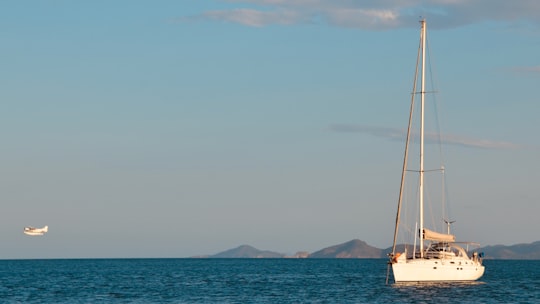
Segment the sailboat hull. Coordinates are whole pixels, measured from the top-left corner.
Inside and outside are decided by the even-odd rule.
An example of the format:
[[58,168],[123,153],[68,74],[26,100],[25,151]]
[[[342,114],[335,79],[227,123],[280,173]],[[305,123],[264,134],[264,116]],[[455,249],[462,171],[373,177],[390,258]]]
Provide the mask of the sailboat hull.
[[409,259],[404,261],[400,261],[392,264],[392,268],[395,282],[425,282],[448,281],[474,281],[480,278],[484,272],[484,267],[480,263],[469,260],[464,260],[425,259],[419,258],[417,259]]

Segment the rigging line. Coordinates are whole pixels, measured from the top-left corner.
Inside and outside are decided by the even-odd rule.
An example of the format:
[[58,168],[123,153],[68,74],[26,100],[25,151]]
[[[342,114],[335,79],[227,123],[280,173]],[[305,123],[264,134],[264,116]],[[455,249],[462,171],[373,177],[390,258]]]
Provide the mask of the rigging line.
[[412,223],[417,221],[416,217],[418,210],[412,207],[417,207],[417,204],[411,204],[410,201],[415,201],[417,200],[411,197],[411,189],[417,189],[417,187],[410,187],[411,181],[409,180],[406,185],[403,193],[401,217],[402,219],[402,225],[401,227],[402,231],[400,234],[400,241],[404,244],[412,243],[416,232],[414,231]]
[[448,219],[451,218],[452,218],[452,213],[450,208],[451,206],[449,195],[448,187],[447,182],[446,176],[446,172],[444,169],[442,172],[443,177],[442,178],[443,180],[442,185],[444,188],[443,190],[445,201],[444,207],[447,208],[443,211],[445,211],[445,214],[442,215],[445,215]]
[[[444,154],[442,149],[443,137],[441,130],[441,123],[439,107],[439,102],[437,96],[437,94],[433,94],[433,102],[436,132],[437,136],[437,140],[439,149],[440,159],[441,168],[444,167]],[[426,36],[427,47],[428,57],[427,55],[429,71],[430,79],[430,85],[433,93],[438,93],[438,90],[436,88],[436,82],[434,78],[436,78],[433,67],[431,50],[429,38],[428,40]]]
[[[434,169],[426,170],[422,171],[425,173],[434,172],[444,172],[444,168],[439,168],[441,169]],[[419,170],[417,170],[409,169],[406,171],[411,172],[415,172],[417,173],[421,171]]]
[[[422,93],[429,94],[427,93],[432,94],[438,93],[440,92],[433,90],[435,91],[425,91]],[[414,92],[416,93],[411,93],[414,94],[420,94],[423,92]]]
[[[439,150],[439,164],[441,172],[441,189],[442,193],[441,197],[442,199],[441,206],[442,210],[442,215],[448,218],[450,215],[450,204],[448,188],[445,171],[445,156],[444,152],[442,148],[444,141],[443,137],[444,137],[441,126],[441,117],[439,108],[442,104],[438,95],[439,94],[433,94],[433,102],[435,122],[437,138],[437,142]],[[436,85],[439,81],[436,81],[437,77],[436,70],[433,63],[429,37],[426,37],[428,56],[428,63],[430,78],[430,82],[431,90],[438,93],[438,89]]]
[[[431,220],[431,227],[437,227],[435,223],[434,216],[433,204],[433,200],[431,196],[431,192],[430,191],[426,191],[425,195],[426,197],[427,204],[426,204],[428,207]],[[428,188],[427,186],[427,182],[426,184],[426,188]],[[437,231],[437,229],[434,230]]]

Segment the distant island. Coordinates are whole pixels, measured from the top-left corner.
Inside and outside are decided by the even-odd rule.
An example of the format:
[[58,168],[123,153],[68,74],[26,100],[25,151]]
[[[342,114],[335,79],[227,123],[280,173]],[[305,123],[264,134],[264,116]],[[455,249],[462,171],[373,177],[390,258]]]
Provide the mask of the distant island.
[[[354,258],[358,259],[379,258],[386,258],[388,253],[391,252],[391,247],[384,249],[377,248],[369,245],[366,242],[356,239],[344,243],[328,247],[311,253],[304,251],[300,251],[293,255],[288,255],[276,252],[265,250],[260,250],[247,244],[212,255],[196,256],[193,258]],[[488,246],[477,249],[479,252],[483,252],[486,259],[521,259],[536,260],[540,259],[540,241],[527,244],[519,244],[508,246],[502,245]]]

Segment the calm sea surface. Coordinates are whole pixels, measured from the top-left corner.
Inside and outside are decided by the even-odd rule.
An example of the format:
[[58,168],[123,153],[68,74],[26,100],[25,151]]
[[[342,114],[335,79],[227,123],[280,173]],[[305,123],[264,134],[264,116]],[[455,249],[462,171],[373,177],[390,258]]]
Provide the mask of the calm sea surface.
[[454,303],[540,303],[540,261],[485,260],[486,273],[480,281],[467,284],[439,284],[385,285],[386,260],[377,259],[153,259],[84,259],[80,260],[0,260],[0,303]]

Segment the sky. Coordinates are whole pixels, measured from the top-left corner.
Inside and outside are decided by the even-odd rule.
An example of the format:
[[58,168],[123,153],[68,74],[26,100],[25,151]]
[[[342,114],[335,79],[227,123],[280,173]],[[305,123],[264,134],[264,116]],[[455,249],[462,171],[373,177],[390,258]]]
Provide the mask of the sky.
[[[0,259],[51,258],[183,257],[212,254],[244,244],[289,254],[299,251],[313,251],[358,238],[377,248],[390,247],[392,241],[404,146],[403,131],[407,124],[421,18],[427,18],[430,50],[438,86],[438,99],[442,100],[442,131],[448,141],[444,147],[454,232],[460,239],[488,245],[528,243],[540,240],[539,202],[540,160],[538,87],[540,82],[540,2],[493,0],[389,0],[379,1],[323,0],[74,1],[60,0],[28,1],[4,0],[0,6]],[[50,226],[44,237],[29,237],[22,233],[24,226]]]

